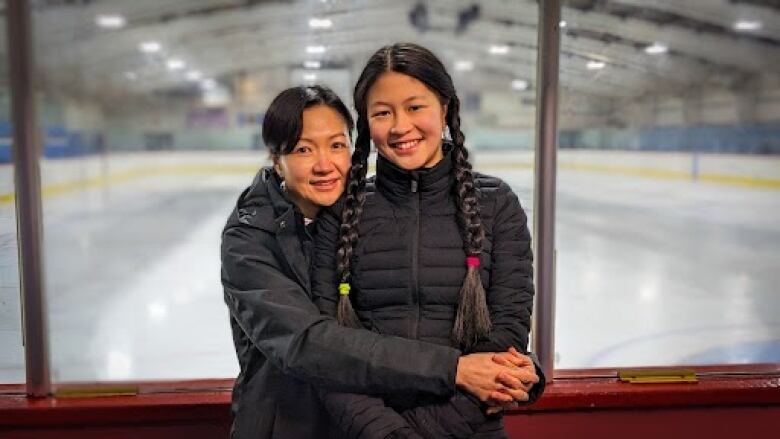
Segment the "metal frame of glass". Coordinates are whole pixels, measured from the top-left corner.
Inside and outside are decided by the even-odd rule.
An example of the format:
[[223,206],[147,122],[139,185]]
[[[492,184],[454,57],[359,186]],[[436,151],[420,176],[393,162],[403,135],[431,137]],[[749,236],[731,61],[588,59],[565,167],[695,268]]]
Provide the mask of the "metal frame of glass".
[[18,230],[19,260],[19,272],[21,289],[27,394],[31,396],[42,397],[51,393],[46,306],[46,298],[43,279],[41,177],[39,164],[40,146],[40,136],[37,129],[34,89],[30,2],[26,0],[8,0],[6,7],[6,23],[9,59],[9,76],[11,89],[13,133],[12,148],[15,178],[16,206]]

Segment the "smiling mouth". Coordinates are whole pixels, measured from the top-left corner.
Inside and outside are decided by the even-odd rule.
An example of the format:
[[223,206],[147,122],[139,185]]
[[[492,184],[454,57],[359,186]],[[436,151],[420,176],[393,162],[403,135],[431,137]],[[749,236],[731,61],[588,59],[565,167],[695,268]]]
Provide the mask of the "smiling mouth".
[[422,139],[415,139],[408,141],[400,142],[396,142],[390,143],[391,148],[400,152],[407,151],[411,150],[417,146]]
[[333,179],[314,181],[310,183],[315,189],[323,191],[328,191],[333,189],[337,187],[339,182],[338,177]]

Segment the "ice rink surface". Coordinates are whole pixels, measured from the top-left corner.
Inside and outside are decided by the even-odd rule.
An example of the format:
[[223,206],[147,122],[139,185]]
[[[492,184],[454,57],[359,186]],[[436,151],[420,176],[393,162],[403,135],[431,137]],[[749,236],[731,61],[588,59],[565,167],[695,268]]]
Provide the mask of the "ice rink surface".
[[[565,368],[730,363],[780,362],[780,190],[754,187],[562,169],[558,173],[556,367]],[[259,158],[243,157],[243,167],[209,173],[206,166],[184,172],[177,168],[52,191],[44,194],[45,246],[53,377],[55,381],[174,379],[234,377],[237,367],[219,277],[219,234],[239,192],[250,183]],[[23,353],[21,344],[13,201],[0,204],[0,281],[0,345],[13,347],[0,353],[0,382],[24,382]],[[528,165],[514,167],[497,156],[477,160],[477,170],[501,177],[512,186],[532,219],[533,177]],[[3,168],[5,182],[11,168]]]

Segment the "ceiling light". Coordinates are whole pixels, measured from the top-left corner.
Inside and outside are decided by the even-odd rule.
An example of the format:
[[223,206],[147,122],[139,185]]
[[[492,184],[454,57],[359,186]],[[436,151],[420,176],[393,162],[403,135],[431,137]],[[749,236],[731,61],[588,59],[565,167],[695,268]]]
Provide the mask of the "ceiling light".
[[215,80],[210,78],[209,78],[202,80],[200,84],[202,88],[207,90],[214,89],[217,85]]
[[125,76],[128,80],[133,81],[137,80],[138,79],[138,75],[137,73],[128,71],[129,72],[125,72]]
[[606,65],[607,64],[601,61],[589,61],[586,66],[588,67],[586,68],[590,70],[594,70],[603,69]]
[[644,50],[646,53],[654,55],[657,54],[661,54],[665,53],[669,50],[666,46],[659,43],[655,43],[646,47]]
[[762,22],[755,20],[739,20],[734,23],[733,28],[738,31],[752,31],[757,30],[762,28]]
[[202,75],[200,71],[192,70],[190,71],[189,71],[185,74],[185,78],[190,81],[199,81],[202,77]]
[[467,60],[460,60],[455,62],[454,66],[456,71],[470,71],[474,69],[474,65],[473,61]]
[[312,60],[308,60],[303,63],[304,68],[309,69],[318,69],[322,66],[320,61]]
[[564,28],[567,27],[567,22],[564,20],[560,20],[559,25],[560,28]]
[[317,79],[317,75],[313,73],[307,73],[303,75],[303,80],[309,82],[315,82]]
[[307,46],[305,51],[309,54],[320,54],[324,53],[326,49],[325,46],[319,45],[315,45],[317,46]]
[[140,50],[145,53],[154,53],[159,52],[162,48],[161,44],[159,42],[153,41],[148,41],[140,44],[139,47]]
[[519,79],[516,79],[511,82],[512,89],[520,91],[527,90],[529,85],[527,81]]
[[179,70],[184,68],[185,64],[182,60],[178,59],[169,59],[166,63],[167,68],[170,70]]
[[126,23],[126,19],[122,16],[117,14],[113,14],[109,15],[98,15],[95,19],[96,24],[100,27],[110,29],[116,29],[124,27]]
[[332,21],[327,18],[311,18],[309,21],[310,28],[315,29],[326,29],[332,27]]
[[504,55],[508,54],[509,50],[509,46],[505,45],[491,45],[489,48],[489,52],[490,54],[499,55]]

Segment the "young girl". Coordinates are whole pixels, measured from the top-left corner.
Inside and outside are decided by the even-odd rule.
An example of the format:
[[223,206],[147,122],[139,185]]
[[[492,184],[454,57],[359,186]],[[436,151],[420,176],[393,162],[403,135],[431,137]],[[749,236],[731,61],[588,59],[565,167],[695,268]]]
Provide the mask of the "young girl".
[[[327,314],[336,315],[342,325],[368,328],[372,331],[455,347],[464,352],[514,351],[528,375],[524,388],[532,401],[542,392],[543,380],[534,387],[539,371],[528,357],[515,351],[526,351],[533,300],[532,255],[525,215],[514,192],[500,179],[472,172],[460,125],[460,104],[451,79],[441,62],[429,50],[413,44],[397,44],[382,48],[370,58],[357,83],[354,95],[357,114],[357,138],[343,203],[321,219],[316,243],[313,278],[313,293],[318,306]],[[428,437],[506,437],[499,416],[485,416],[477,401],[461,393],[450,400],[410,398],[384,394],[386,404],[397,410],[418,433]],[[340,394],[323,396],[332,418],[347,437],[366,428],[363,424],[390,423],[394,413],[370,411],[365,408],[378,404],[376,399]],[[366,179],[371,139],[378,150],[375,178]],[[515,399],[529,399],[526,394]]]

